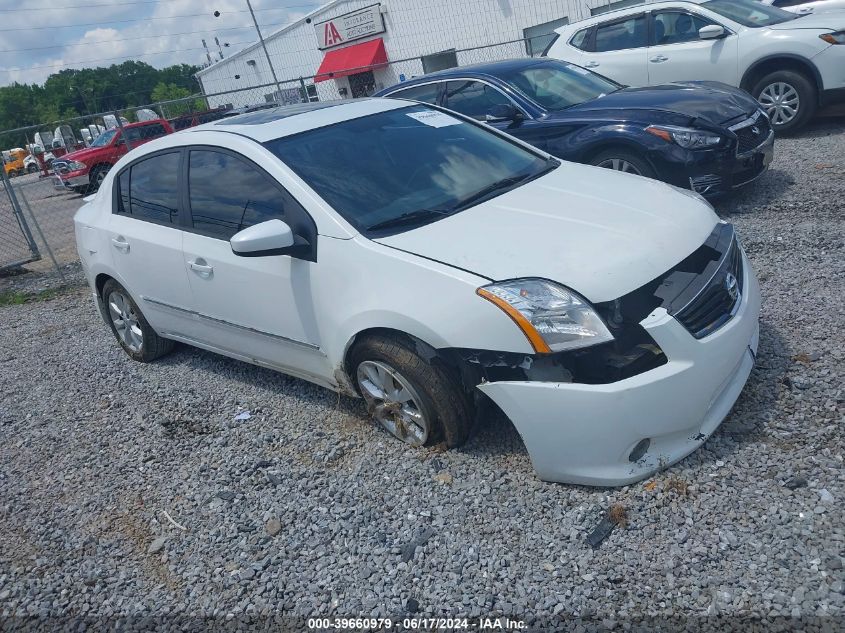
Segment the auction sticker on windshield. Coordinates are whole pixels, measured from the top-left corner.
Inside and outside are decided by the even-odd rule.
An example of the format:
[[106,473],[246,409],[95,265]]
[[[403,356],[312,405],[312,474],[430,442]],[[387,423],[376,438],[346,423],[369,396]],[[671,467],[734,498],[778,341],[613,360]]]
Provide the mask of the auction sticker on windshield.
[[441,112],[435,111],[423,111],[419,112],[407,113],[408,116],[416,120],[429,126],[437,128],[460,124],[461,121]]

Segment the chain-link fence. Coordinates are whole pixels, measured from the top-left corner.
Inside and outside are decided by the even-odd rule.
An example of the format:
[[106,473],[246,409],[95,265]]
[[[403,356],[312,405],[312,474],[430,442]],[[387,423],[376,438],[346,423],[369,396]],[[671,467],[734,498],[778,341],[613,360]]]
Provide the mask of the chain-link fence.
[[14,189],[13,189],[4,169],[0,176],[0,232],[0,271],[36,261],[40,258],[40,253],[30,229],[29,224],[24,216]]
[[69,263],[77,259],[72,217],[84,202],[83,197],[95,191],[109,168],[134,147],[153,138],[240,113],[278,105],[369,96],[380,89],[437,69],[532,55],[549,39],[523,39],[464,49],[443,51],[426,56],[395,60],[374,67],[346,68],[342,72],[283,79],[246,86],[239,79],[227,86],[225,81],[202,82],[205,93],[180,99],[49,122],[39,125],[0,132],[0,147],[11,160],[4,160],[6,191],[0,195],[0,267],[37,261],[42,253],[52,256],[30,266],[45,267]]

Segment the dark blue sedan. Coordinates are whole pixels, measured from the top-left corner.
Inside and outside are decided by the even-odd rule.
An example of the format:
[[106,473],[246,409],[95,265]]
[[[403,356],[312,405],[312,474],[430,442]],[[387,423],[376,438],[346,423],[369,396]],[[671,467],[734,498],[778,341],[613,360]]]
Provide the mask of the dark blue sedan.
[[691,82],[629,89],[579,66],[546,58],[509,60],[450,69],[422,76],[383,90],[376,95],[414,100],[438,105],[487,123],[563,159],[605,167],[657,179],[710,196],[721,195],[751,182],[765,172],[773,157],[774,134],[767,116],[761,111],[758,103],[744,91],[716,82]]

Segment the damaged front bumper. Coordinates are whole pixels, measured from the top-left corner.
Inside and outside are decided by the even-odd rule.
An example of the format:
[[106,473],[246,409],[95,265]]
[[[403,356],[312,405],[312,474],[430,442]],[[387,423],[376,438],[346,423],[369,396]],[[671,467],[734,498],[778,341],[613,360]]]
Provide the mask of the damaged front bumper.
[[510,419],[522,437],[538,476],[546,481],[601,486],[621,486],[640,480],[682,459],[704,443],[731,410],[753,368],[759,337],[758,317],[760,306],[759,285],[747,260],[743,257],[744,276],[747,281],[740,304],[732,319],[710,335],[698,340],[662,307],[656,309],[640,323],[667,356],[667,363],[648,371],[610,384],[586,384],[565,382],[513,381],[486,382],[477,386],[496,403]]

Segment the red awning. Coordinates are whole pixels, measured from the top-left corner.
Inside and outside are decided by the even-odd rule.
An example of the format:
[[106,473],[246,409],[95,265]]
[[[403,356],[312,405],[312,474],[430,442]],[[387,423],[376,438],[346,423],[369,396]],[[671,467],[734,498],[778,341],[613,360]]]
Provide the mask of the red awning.
[[366,42],[327,52],[316,74],[314,81],[318,82],[368,71],[387,64],[387,56],[382,37]]

